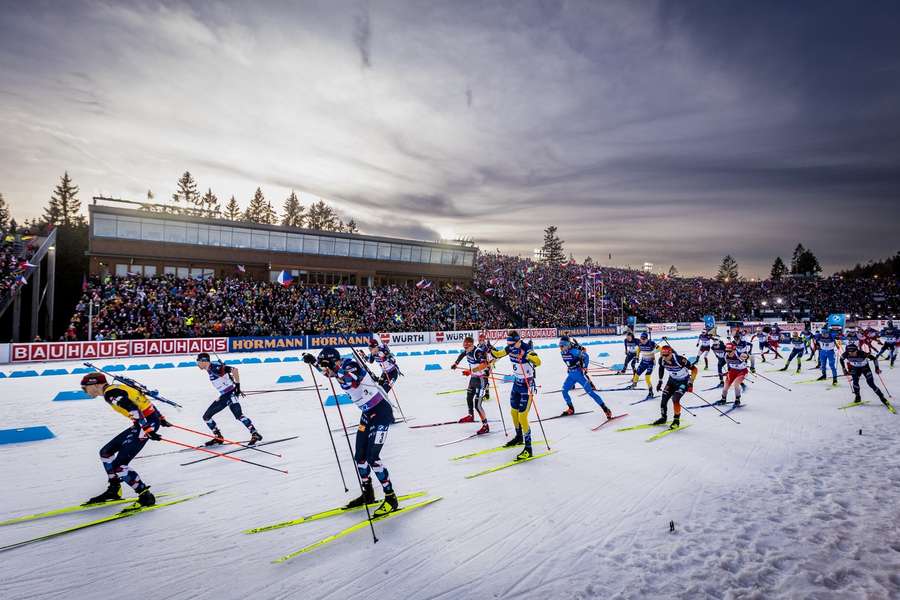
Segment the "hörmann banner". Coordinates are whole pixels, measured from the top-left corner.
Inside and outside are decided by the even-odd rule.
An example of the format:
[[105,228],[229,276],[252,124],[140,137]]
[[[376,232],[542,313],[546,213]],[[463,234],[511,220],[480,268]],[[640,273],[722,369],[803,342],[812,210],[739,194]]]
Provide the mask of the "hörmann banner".
[[229,338],[229,352],[274,351],[299,350],[306,349],[306,336],[271,336],[269,337],[235,337]]
[[228,348],[228,338],[188,338],[184,339],[118,340],[81,342],[13,343],[10,348],[10,362],[16,363],[25,362],[76,360],[104,358],[121,358],[147,356],[186,355],[202,352],[226,352]]
[[326,334],[307,335],[307,347],[311,349],[320,348],[327,346],[343,347],[354,346],[367,346],[369,340],[374,336],[370,333],[345,334],[339,333],[326,333]]

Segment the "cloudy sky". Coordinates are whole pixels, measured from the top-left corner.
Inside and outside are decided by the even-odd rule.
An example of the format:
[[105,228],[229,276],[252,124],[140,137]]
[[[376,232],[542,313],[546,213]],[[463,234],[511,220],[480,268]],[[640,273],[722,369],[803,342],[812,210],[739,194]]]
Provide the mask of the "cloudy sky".
[[557,224],[568,251],[613,265],[674,264],[684,273],[711,273],[726,252],[735,255],[745,276],[765,274],[777,253],[787,259],[798,240],[816,251],[827,271],[897,252],[900,195],[900,2],[561,1],[445,2],[82,2],[0,2],[0,189],[18,219],[38,215],[59,175],[67,169],[81,189],[82,200],[100,194],[141,200],[149,189],[166,199],[185,169],[224,200],[232,194],[245,206],[257,185],[277,207],[293,188],[304,202],[325,197],[368,233],[428,239],[471,235],[481,248],[526,254],[539,244],[544,226]]

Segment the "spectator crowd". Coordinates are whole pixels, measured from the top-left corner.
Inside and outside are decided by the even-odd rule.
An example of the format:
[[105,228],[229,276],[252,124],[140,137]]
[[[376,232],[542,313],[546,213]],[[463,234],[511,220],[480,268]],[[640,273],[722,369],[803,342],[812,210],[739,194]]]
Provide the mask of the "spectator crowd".
[[28,272],[33,266],[28,262],[36,250],[36,239],[34,235],[25,234],[17,230],[11,230],[0,233],[0,273],[0,309],[4,306],[17,289],[25,284]]
[[[482,328],[579,326],[591,321],[620,322],[626,316],[635,315],[640,322],[696,322],[709,313],[721,321],[750,318],[768,310],[786,311],[787,318],[805,316],[820,320],[833,311],[867,318],[900,313],[900,296],[896,279],[788,278],[778,281],[719,281],[707,278],[662,276],[631,270],[574,263],[551,265],[496,253],[481,253],[476,264],[474,281],[467,287],[448,283],[425,286],[386,285],[372,288],[349,286],[288,286],[236,277],[221,279],[178,279],[170,275],[145,278],[137,276],[95,278],[87,281],[64,338],[70,340],[87,339],[89,312],[94,340],[177,337],[294,335],[323,332],[433,331]],[[4,274],[18,262],[8,258],[4,245]]]

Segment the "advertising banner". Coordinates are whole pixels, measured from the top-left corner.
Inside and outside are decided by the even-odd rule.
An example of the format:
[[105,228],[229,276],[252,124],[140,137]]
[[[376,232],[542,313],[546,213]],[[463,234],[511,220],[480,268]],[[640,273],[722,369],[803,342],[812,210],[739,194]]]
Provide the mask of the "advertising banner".
[[466,331],[443,331],[433,332],[432,337],[432,343],[443,343],[445,342],[460,343],[468,336],[477,342],[478,336],[478,331],[474,330],[468,330]]
[[[548,338],[557,337],[557,328],[523,328],[515,330],[519,332],[522,339]],[[496,340],[505,339],[509,330],[505,329],[498,329],[494,330],[486,330],[484,332],[488,340]]]
[[396,332],[394,333],[379,333],[378,335],[382,343],[393,345],[414,345],[427,344],[432,342],[432,332]]
[[312,349],[322,348],[326,346],[344,347],[353,346],[367,346],[369,340],[373,337],[371,333],[348,334],[336,333],[326,333],[326,334],[307,335],[307,348]]
[[6,343],[0,345],[0,364],[6,364],[10,362],[10,344]]
[[124,358],[131,357],[196,354],[200,352],[226,352],[228,348],[228,338],[187,338],[181,339],[118,340],[83,342],[13,343],[10,347],[10,362],[16,363],[109,358]]
[[235,337],[229,338],[229,352],[270,351],[301,350],[306,349],[306,336],[270,336],[268,337]]

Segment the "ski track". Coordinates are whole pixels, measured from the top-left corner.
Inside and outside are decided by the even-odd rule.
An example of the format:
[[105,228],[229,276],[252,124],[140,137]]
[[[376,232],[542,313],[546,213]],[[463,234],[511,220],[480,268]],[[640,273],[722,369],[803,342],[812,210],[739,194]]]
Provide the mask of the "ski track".
[[[358,512],[250,536],[240,531],[341,505],[357,493],[356,477],[344,436],[335,435],[348,492],[344,492],[315,392],[262,395],[243,399],[242,407],[269,440],[299,434],[299,438],[270,447],[284,459],[243,451],[237,456],[289,470],[288,476],[221,459],[180,467],[189,452],[135,460],[134,467],[156,490],[176,496],[215,489],[215,494],[3,553],[0,557],[0,597],[4,600],[107,599],[137,585],[144,600],[219,600],[252,596],[260,600],[393,598],[439,600],[462,598],[645,599],[649,598],[736,599],[807,598],[818,600],[900,598],[900,458],[895,449],[900,423],[863,390],[873,405],[838,411],[850,398],[845,382],[835,389],[796,384],[792,372],[765,374],[795,390],[791,394],[760,378],[750,384],[752,406],[733,412],[741,426],[704,409],[684,418],[693,428],[646,444],[653,431],[591,430],[601,413],[544,423],[555,455],[471,480],[463,476],[513,458],[518,448],[451,463],[449,457],[502,444],[500,434],[438,448],[433,445],[480,425],[413,430],[400,423],[392,427],[382,456],[400,495],[421,489],[444,498],[431,506],[375,524],[380,542],[373,545],[367,528],[281,565],[272,560],[364,519]],[[14,483],[0,487],[0,519],[77,503],[106,485],[96,450],[128,424],[98,401],[49,402],[58,391],[77,388],[77,376],[0,380],[0,428],[47,423],[58,437],[50,441],[0,447],[0,481]],[[458,396],[434,394],[457,385],[460,377],[447,371],[422,373],[425,362],[450,363],[451,355],[400,358],[405,374],[397,387],[405,413],[424,423],[461,417]],[[172,421],[204,431],[200,415],[215,395],[200,372],[182,369],[168,372],[141,371],[138,378],[187,407],[182,411],[163,409]],[[118,509],[104,508],[0,528],[0,546],[109,514]],[[643,391],[600,393],[615,412],[630,411],[615,427],[646,423],[658,416],[659,400],[629,406]],[[242,376],[256,388],[275,388],[277,376],[297,372],[297,363],[243,365]],[[559,389],[565,374],[557,350],[543,350],[539,377],[545,389]],[[215,417],[226,437],[239,438],[245,431],[226,410]],[[564,405],[561,395],[540,395],[536,399],[542,415],[554,416]],[[886,384],[900,390],[900,371],[884,369]],[[169,438],[198,442],[190,433],[164,430]],[[350,425],[359,417],[356,408],[344,405],[344,417]],[[677,350],[693,354],[691,339],[674,343]],[[597,409],[592,400],[577,398],[576,409]],[[147,455],[168,450],[163,444],[150,442]],[[497,402],[485,403],[490,418],[497,418]],[[328,409],[331,425],[340,421],[334,407]],[[544,439],[534,423],[533,440]],[[715,390],[700,394],[714,402]]]

